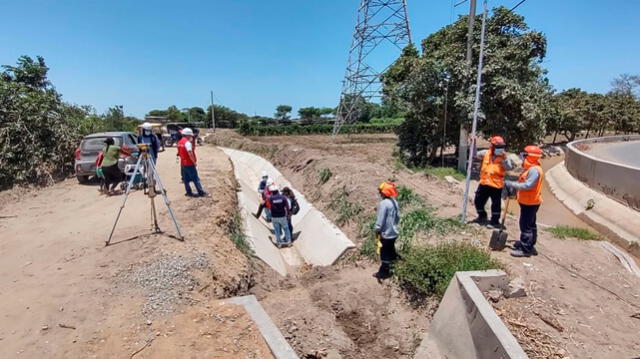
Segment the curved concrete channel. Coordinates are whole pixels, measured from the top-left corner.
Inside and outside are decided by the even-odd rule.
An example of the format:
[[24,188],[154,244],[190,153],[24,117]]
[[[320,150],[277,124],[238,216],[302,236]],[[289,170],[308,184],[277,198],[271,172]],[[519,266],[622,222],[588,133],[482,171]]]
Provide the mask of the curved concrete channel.
[[[252,153],[226,148],[221,148],[229,157],[233,164],[235,176],[239,185],[237,195],[239,207],[243,218],[244,232],[256,256],[261,259],[279,273],[284,276],[298,266],[305,264],[320,266],[331,265],[349,248],[355,247],[353,243],[345,234],[310,203],[306,199],[269,161]],[[272,226],[262,218],[256,219],[253,215],[257,210],[260,200],[257,188],[260,181],[260,174],[265,170],[280,188],[287,186],[293,190],[300,207],[300,211],[292,217],[292,223],[296,237],[292,247],[279,249],[273,243],[274,238]]]

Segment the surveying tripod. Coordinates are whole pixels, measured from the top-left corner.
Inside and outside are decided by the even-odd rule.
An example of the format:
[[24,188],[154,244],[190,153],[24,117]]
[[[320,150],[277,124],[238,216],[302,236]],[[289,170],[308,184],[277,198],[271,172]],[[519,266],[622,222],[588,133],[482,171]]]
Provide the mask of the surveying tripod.
[[140,154],[131,177],[128,181],[124,197],[117,216],[108,239],[105,242],[105,246],[109,245],[113,235],[122,212],[126,204],[129,194],[138,175],[142,178],[144,186],[144,192],[150,198],[151,220],[152,220],[151,229],[153,234],[165,233],[159,228],[155,203],[155,198],[157,194],[161,194],[167,207],[168,211],[176,229],[177,237],[171,236],[183,241],[184,239],[180,226],[172,209],[171,204],[156,168],[154,161],[149,152],[149,144],[137,144]]

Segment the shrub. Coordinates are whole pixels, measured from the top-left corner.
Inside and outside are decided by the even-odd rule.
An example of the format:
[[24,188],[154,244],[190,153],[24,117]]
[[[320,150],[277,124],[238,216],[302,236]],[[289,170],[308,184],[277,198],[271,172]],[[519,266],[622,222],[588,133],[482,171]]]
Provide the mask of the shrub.
[[330,204],[333,209],[338,213],[338,218],[337,216],[336,223],[340,226],[348,223],[356,217],[363,212],[364,208],[359,204],[350,202],[348,198],[349,194],[344,187],[335,193]]
[[601,240],[601,236],[586,229],[569,226],[561,225],[557,225],[546,230],[551,233],[555,236],[559,238],[564,239],[568,237],[580,239],[585,240]]
[[400,287],[404,289],[412,299],[417,300],[430,296],[442,296],[454,275],[458,271],[486,270],[500,268],[500,264],[492,258],[487,251],[467,243],[447,243],[423,248],[415,248],[403,254],[402,259],[396,263],[394,271],[396,280]]
[[252,250],[249,244],[243,231],[242,222],[242,217],[240,213],[236,212],[231,219],[227,224],[227,228],[229,233],[230,240],[233,242],[237,249],[247,256],[251,255]]
[[[238,129],[238,133],[245,136],[269,136],[292,135],[333,134],[333,124],[320,124],[302,125],[298,124],[284,125],[261,125],[247,121],[243,121]],[[398,125],[393,123],[382,123],[378,124],[360,123],[343,125],[339,133],[343,134],[385,133],[392,133]]]
[[398,195],[396,199],[398,203],[398,205],[402,208],[415,204],[422,204],[422,199],[409,188],[401,185],[397,187]]
[[323,168],[323,169],[319,171],[319,183],[321,184],[325,184],[332,176],[332,172],[327,168]]

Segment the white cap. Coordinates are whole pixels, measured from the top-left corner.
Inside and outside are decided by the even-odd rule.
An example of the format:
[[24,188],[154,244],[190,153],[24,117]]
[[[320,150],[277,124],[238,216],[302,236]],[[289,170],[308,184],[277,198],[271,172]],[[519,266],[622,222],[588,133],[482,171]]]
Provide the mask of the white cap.
[[278,187],[274,184],[273,184],[271,185],[270,185],[268,189],[269,189],[270,192],[273,192],[278,191]]
[[266,185],[269,186],[273,184],[274,184],[274,183],[273,179],[269,178],[268,178],[266,182]]
[[194,134],[191,128],[184,128],[182,131],[182,135],[188,136],[187,135],[191,136],[195,135]]
[[143,122],[142,128],[145,130],[151,130],[152,128],[152,127],[151,123],[147,122],[145,122],[144,124]]
[[265,178],[263,177],[268,177],[268,173],[266,171],[262,171],[261,176],[261,177]]

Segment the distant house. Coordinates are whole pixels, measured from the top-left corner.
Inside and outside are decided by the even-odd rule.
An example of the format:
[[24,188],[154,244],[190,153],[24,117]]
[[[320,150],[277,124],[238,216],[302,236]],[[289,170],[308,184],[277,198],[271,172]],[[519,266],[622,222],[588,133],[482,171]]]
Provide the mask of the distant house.
[[170,122],[167,116],[145,116],[145,122],[154,123],[165,124],[169,122]]

